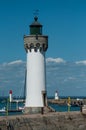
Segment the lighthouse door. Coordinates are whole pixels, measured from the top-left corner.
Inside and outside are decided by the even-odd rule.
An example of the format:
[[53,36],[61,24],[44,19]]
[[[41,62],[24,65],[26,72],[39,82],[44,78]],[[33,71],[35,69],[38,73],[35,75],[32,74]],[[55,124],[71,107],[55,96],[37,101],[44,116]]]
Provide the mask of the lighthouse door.
[[46,92],[47,91],[42,91],[43,103],[45,107],[47,104]]

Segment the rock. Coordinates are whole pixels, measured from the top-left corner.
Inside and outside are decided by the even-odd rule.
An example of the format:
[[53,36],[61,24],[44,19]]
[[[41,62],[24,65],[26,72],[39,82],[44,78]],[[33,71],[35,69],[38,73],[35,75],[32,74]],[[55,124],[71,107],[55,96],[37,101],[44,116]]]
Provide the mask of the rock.
[[22,115],[2,117],[0,117],[0,130],[85,130],[86,128],[86,116],[84,115],[80,112],[48,112],[50,113],[46,113],[42,115],[43,114]]

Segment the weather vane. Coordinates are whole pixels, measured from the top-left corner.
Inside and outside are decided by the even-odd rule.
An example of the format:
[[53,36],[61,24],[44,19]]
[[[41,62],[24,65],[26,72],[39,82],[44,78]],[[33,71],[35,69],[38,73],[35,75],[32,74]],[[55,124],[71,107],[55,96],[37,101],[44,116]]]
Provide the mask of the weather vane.
[[34,16],[38,16],[39,12],[39,10],[38,9],[34,10],[34,14],[33,12]]

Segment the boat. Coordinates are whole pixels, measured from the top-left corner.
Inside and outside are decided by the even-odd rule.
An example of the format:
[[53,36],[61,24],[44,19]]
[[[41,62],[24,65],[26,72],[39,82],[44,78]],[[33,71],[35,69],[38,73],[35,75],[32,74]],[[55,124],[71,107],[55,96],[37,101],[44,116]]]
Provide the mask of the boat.
[[21,110],[24,110],[25,107],[20,107],[17,109]]
[[6,110],[4,106],[1,110],[0,108],[0,113],[2,113],[6,112]]

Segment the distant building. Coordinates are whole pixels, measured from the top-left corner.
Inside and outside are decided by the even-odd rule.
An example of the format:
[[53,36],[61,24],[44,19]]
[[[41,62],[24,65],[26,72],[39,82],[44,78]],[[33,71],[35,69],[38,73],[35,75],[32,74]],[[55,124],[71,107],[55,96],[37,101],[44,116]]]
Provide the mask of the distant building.
[[55,100],[58,100],[59,98],[57,90],[55,93]]

